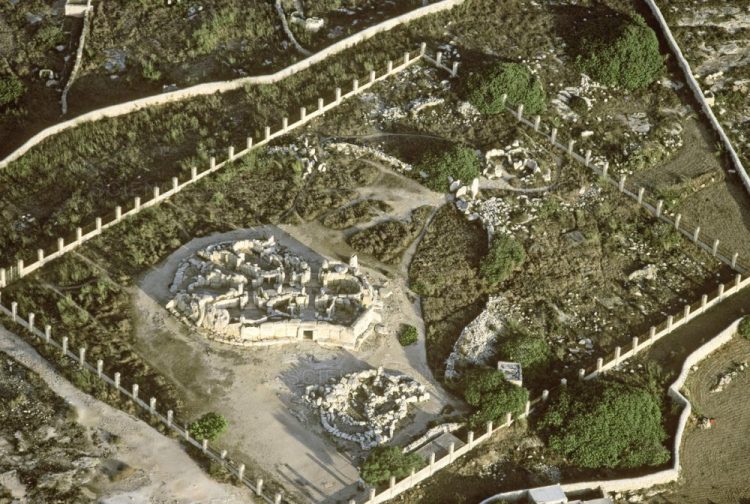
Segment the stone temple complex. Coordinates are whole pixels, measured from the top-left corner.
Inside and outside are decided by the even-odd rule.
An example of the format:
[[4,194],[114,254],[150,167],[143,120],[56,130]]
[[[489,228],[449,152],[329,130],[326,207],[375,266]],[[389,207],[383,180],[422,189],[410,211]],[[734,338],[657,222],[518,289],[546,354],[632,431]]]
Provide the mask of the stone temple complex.
[[375,289],[358,267],[356,256],[347,264],[321,259],[320,264],[312,265],[271,238],[265,239],[252,239],[211,244],[180,263],[170,289],[174,296],[167,304],[167,309],[188,324],[196,327],[213,339],[232,344],[248,346],[279,344],[310,340],[326,345],[355,349],[367,335],[371,325],[381,322],[380,306]]

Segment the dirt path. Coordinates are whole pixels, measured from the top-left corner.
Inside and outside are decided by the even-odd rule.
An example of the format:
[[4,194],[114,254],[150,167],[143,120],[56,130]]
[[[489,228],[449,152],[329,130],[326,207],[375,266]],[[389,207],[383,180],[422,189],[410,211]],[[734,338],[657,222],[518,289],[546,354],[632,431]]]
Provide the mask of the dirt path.
[[103,498],[98,501],[108,504],[119,504],[145,502],[184,504],[199,502],[204,503],[245,503],[254,501],[248,491],[213,481],[205,473],[184,451],[178,442],[164,436],[146,424],[82,392],[58,374],[30,345],[14,334],[0,327],[0,350],[38,374],[54,392],[67,401],[77,411],[77,421],[84,426],[100,428],[118,437],[116,458],[134,469],[131,475],[103,489]]

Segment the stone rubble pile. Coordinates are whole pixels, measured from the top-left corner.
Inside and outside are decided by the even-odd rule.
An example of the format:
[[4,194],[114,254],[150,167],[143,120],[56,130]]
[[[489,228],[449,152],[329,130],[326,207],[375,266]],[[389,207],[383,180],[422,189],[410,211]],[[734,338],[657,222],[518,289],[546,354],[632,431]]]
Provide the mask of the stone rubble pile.
[[551,100],[552,104],[564,120],[573,122],[577,122],[580,117],[571,107],[572,101],[577,100],[583,103],[587,110],[591,109],[595,100],[587,96],[592,91],[596,89],[601,89],[604,87],[597,83],[585,74],[581,74],[581,80],[579,85],[564,88],[559,91],[556,97]]
[[309,385],[305,391],[305,400],[314,407],[318,408],[323,428],[334,436],[357,443],[366,450],[385,443],[393,437],[397,423],[407,417],[409,404],[427,401],[430,397],[424,386],[406,375],[386,375],[381,368],[352,373],[330,381],[323,385]]
[[303,137],[301,147],[296,144],[291,144],[284,146],[275,146],[268,149],[269,154],[278,153],[289,154],[295,157],[303,166],[303,179],[309,176],[314,172],[326,173],[327,168],[326,163],[318,159],[318,153],[316,148],[310,144],[308,137]]
[[721,375],[716,386],[710,390],[714,393],[723,391],[739,374],[745,371],[749,367],[747,362],[743,362],[737,365],[736,365],[734,369],[727,373]]
[[384,162],[400,172],[410,172],[413,168],[413,166],[400,160],[393,156],[387,154],[381,150],[367,146],[362,146],[346,142],[331,142],[326,144],[326,148],[348,155],[356,157],[373,157]]
[[484,176],[491,180],[502,178],[502,179],[517,178],[528,184],[534,176],[541,176],[545,182],[550,183],[552,175],[549,168],[542,170],[537,161],[533,159],[528,150],[522,145],[520,140],[514,140],[511,144],[499,149],[491,149],[485,153],[486,166],[483,172]]

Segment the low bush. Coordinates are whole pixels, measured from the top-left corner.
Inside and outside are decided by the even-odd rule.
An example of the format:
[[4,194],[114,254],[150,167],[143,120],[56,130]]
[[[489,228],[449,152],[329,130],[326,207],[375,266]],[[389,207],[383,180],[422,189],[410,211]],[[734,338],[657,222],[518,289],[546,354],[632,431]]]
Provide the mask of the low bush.
[[482,427],[489,421],[493,421],[503,418],[508,413],[518,413],[524,410],[529,394],[525,388],[514,385],[506,380],[504,374],[500,371],[492,369],[474,369],[469,371],[463,376],[461,385],[463,389],[466,402],[477,409],[469,418],[468,423],[473,428]]
[[480,175],[481,171],[480,161],[476,153],[473,149],[459,145],[441,153],[431,153],[425,156],[417,167],[416,173],[423,172],[427,173],[428,177],[423,183],[432,190],[445,193],[449,188],[449,176],[454,180],[460,180],[465,184],[469,183]]
[[504,108],[502,96],[507,94],[507,105],[514,105],[523,104],[525,112],[529,114],[538,114],[546,109],[546,93],[540,80],[525,65],[517,63],[498,63],[482,72],[471,74],[464,86],[464,93],[469,102],[475,106],[480,112],[487,114],[493,114],[501,112]]
[[491,285],[496,285],[506,280],[514,270],[522,264],[526,258],[526,254],[523,245],[512,237],[503,235],[497,235],[493,239],[489,249],[480,266],[480,272],[483,278]]
[[208,412],[195,421],[190,424],[188,428],[190,435],[199,441],[206,439],[209,441],[213,441],[228,428],[228,423],[226,418],[221,415],[214,412]]
[[594,34],[583,39],[576,60],[580,70],[603,84],[633,90],[645,87],[655,81],[664,71],[664,59],[659,50],[659,44],[655,31],[648,26],[643,18],[637,15],[632,18],[626,18],[615,16],[603,19],[599,30]]
[[408,346],[413,344],[418,341],[418,333],[417,328],[411,325],[404,325],[399,336],[399,341],[402,346]]
[[14,75],[5,75],[0,77],[0,107],[14,103],[24,94],[25,88],[22,82]]
[[381,446],[375,448],[369,453],[360,470],[360,474],[363,480],[368,484],[374,486],[381,483],[388,482],[392,476],[398,479],[404,478],[410,474],[412,470],[418,470],[425,465],[425,461],[418,455],[414,453],[403,453],[400,447],[393,446]]
[[547,439],[548,448],[567,458],[574,466],[586,468],[634,468],[644,466],[655,466],[668,462],[671,453],[662,445],[667,438],[663,424],[660,399],[645,388],[604,379],[600,379],[583,384],[574,384],[561,388],[556,396],[551,398],[547,409],[538,426]]
[[738,326],[738,332],[740,336],[750,341],[750,316],[745,316],[740,322]]
[[543,337],[526,333],[520,330],[514,330],[507,339],[501,342],[498,348],[498,356],[501,360],[520,363],[525,371],[534,369],[546,363],[550,359],[551,353],[548,343]]

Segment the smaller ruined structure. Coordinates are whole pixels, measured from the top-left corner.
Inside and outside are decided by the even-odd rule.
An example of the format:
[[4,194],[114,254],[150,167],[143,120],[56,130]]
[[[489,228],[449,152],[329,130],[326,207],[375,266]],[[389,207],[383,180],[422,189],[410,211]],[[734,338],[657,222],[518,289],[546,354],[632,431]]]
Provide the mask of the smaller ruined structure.
[[316,275],[310,264],[278,243],[272,237],[211,244],[182,262],[177,270],[170,290],[176,295],[166,306],[169,311],[187,323],[197,327],[213,338],[232,344],[249,346],[287,343],[311,339],[321,344],[355,349],[366,335],[371,325],[381,321],[376,291],[358,267],[356,256],[347,264],[322,260]]
[[305,399],[319,410],[322,427],[334,436],[357,443],[364,449],[369,449],[387,442],[393,437],[397,423],[407,417],[408,405],[429,400],[429,395],[421,384],[406,375],[388,375],[380,368],[346,375],[320,386],[312,385],[306,388]]
[[522,367],[520,363],[514,362],[498,361],[497,365],[497,369],[502,372],[506,380],[511,383],[517,386],[522,386],[523,379],[522,374]]

